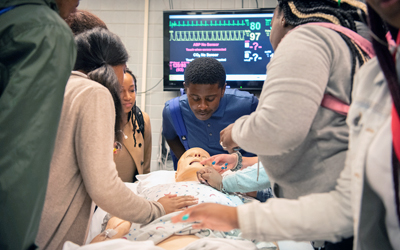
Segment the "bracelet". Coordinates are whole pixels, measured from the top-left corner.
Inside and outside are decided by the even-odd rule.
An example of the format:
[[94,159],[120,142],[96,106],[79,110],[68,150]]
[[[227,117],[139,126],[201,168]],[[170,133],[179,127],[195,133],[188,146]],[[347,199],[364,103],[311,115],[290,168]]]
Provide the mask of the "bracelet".
[[242,154],[238,151],[234,152],[236,153],[238,158],[236,166],[230,170],[234,172],[239,170],[241,169],[243,165],[242,164]]

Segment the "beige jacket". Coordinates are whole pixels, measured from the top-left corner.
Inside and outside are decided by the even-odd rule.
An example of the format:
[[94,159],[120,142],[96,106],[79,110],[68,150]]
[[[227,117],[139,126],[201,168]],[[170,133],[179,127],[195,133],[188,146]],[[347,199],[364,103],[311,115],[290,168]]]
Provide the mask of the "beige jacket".
[[104,210],[120,218],[138,223],[147,223],[160,216],[166,214],[161,204],[157,202],[150,202],[136,195],[130,190],[125,185],[118,176],[113,159],[114,127],[114,120],[115,114],[113,101],[111,95],[107,89],[98,83],[88,79],[85,74],[73,71],[66,88],[60,121],[58,129],[53,157],[51,163],[46,197],[36,242],[41,249],[62,249],[63,243],[68,240],[83,245],[91,213],[90,209],[92,201]]
[[124,182],[132,182],[134,178],[135,171],[137,168],[138,174],[146,174],[150,172],[151,155],[152,147],[152,135],[151,128],[150,119],[147,113],[142,112],[145,126],[144,131],[144,136],[140,133],[138,133],[138,124],[136,120],[136,125],[137,131],[135,132],[136,142],[136,147],[133,135],[133,126],[130,120],[124,127],[121,142],[123,146],[121,150],[117,152],[114,156],[114,160],[116,165],[119,176]]

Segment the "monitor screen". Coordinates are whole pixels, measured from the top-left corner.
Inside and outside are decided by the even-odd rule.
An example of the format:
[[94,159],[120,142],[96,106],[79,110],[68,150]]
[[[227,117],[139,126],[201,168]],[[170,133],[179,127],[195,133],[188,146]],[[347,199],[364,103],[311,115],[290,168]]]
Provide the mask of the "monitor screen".
[[271,28],[271,22],[274,9],[248,9],[246,10],[235,10],[229,11],[225,10],[213,11],[164,11],[164,20],[163,24],[164,32],[164,90],[169,91],[174,90],[178,90],[183,87],[184,77],[184,72],[186,65],[196,58],[203,57],[211,57],[216,59],[221,62],[225,69],[227,84],[230,88],[237,88],[252,91],[261,91],[263,83],[266,78],[266,67],[273,55],[273,50],[269,40]]

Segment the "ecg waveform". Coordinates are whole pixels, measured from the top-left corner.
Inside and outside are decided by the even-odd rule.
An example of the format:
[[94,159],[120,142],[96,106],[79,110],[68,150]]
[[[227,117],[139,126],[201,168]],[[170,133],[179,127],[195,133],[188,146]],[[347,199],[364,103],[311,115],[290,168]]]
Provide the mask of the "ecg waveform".
[[238,27],[245,26],[249,26],[249,19],[244,19],[246,20],[232,20],[232,23],[230,19],[229,21],[223,20],[224,21],[218,20],[220,21],[215,20],[213,23],[212,19],[210,22],[204,21],[186,21],[182,21],[182,24],[181,21],[170,21],[169,24],[170,28],[179,27],[213,27],[238,26]]
[[170,41],[245,41],[246,37],[250,36],[251,30],[215,30],[213,31],[170,31]]

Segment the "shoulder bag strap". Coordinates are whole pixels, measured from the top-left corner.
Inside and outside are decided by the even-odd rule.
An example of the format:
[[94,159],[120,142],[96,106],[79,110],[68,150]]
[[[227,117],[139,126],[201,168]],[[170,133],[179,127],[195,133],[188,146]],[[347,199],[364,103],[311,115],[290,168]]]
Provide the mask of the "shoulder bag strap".
[[183,120],[179,102],[180,98],[181,97],[176,97],[170,101],[170,112],[175,129],[182,143],[186,150],[190,149],[188,143],[187,138],[187,133],[184,121]]

